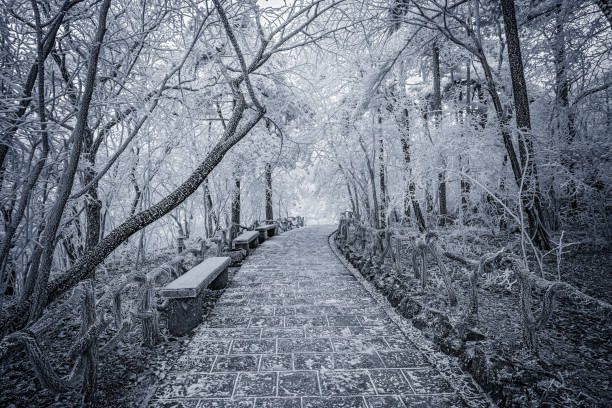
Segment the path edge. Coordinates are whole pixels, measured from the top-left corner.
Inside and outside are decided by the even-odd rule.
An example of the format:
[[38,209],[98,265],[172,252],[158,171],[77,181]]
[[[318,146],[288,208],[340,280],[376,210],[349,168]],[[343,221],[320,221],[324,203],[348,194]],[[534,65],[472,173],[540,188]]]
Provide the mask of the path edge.
[[[343,266],[351,273],[391,320],[397,325],[405,337],[409,339],[418,350],[422,352],[429,365],[435,367],[468,406],[475,408],[481,408],[483,404],[478,404],[478,400],[485,403],[490,407],[498,407],[470,374],[461,369],[456,359],[437,350],[434,344],[397,313],[395,309],[383,295],[353,267],[339,251],[334,242],[334,238],[337,232],[337,228],[327,236],[327,242],[330,249]],[[478,393],[471,392],[467,394],[466,390],[472,390],[475,389]]]

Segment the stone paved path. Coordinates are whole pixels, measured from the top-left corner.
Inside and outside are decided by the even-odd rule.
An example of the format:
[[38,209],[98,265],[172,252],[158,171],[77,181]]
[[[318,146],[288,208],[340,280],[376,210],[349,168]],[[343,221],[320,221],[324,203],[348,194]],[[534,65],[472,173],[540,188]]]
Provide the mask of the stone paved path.
[[154,407],[299,407],[303,408],[404,407],[440,407],[465,406],[444,379],[428,365],[423,357],[329,249],[327,237],[334,227],[311,227],[290,231],[267,241],[251,254],[244,263],[206,321],[198,328],[192,341],[166,378],[159,386],[150,403]]

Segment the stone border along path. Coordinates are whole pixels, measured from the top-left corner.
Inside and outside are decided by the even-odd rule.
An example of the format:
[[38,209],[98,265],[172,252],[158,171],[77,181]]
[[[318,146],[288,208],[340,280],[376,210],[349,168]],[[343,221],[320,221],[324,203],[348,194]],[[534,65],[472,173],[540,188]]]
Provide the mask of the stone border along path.
[[[184,353],[157,388],[149,403],[149,407],[275,407],[325,408],[382,407],[449,407],[488,406],[488,401],[473,384],[470,377],[464,374],[441,354],[428,350],[427,341],[419,337],[416,329],[398,326],[392,312],[351,269],[345,266],[328,245],[328,238],[335,226],[314,226],[290,231],[266,241],[247,258],[205,321],[196,331]],[[421,344],[417,349],[411,338],[411,332]]]

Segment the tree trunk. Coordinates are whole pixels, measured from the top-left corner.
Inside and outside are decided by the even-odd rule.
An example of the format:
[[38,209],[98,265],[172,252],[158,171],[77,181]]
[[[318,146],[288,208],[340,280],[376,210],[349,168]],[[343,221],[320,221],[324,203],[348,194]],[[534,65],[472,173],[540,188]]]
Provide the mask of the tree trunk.
[[[432,107],[434,119],[434,126],[437,130],[440,125],[442,113],[441,88],[441,79],[440,68],[439,49],[438,44],[434,41],[433,48],[433,62],[432,66],[433,76],[433,105]],[[446,221],[447,213],[446,190],[445,171],[441,170],[438,174],[438,193],[439,213],[440,217],[439,224],[443,226]],[[440,161],[441,166],[445,166],[443,157],[440,157]]]
[[[204,182],[203,186],[204,192],[204,197],[206,213],[206,221],[209,235],[207,237],[213,236],[216,231],[218,227],[218,222],[217,217],[214,211],[212,199],[210,192],[208,178]],[[214,223],[214,228],[212,227]]]
[[230,227],[230,241],[231,243],[236,236],[239,229],[238,225],[240,224],[241,216],[241,182],[240,177],[235,174],[234,177],[234,189],[232,198],[231,213],[231,221],[232,225]]
[[518,30],[515,13],[514,0],[501,0],[505,28],[509,62],[512,82],[516,116],[516,122],[519,133],[519,150],[522,168],[526,167],[524,185],[528,187],[530,197],[527,201],[527,207],[534,207],[530,219],[533,240],[544,250],[549,250],[551,246],[549,235],[542,223],[541,198],[537,181],[537,170],[531,131],[529,104],[522,60]]
[[96,150],[93,145],[93,136],[90,129],[86,129],[85,134],[83,148],[84,156],[87,160],[83,175],[83,185],[88,185],[93,182],[92,186],[90,187],[85,196],[86,230],[86,238],[85,247],[87,251],[98,244],[100,236],[101,208],[101,202],[98,195],[98,181],[94,182],[96,175],[95,169],[96,157]]
[[273,213],[272,189],[272,167],[270,163],[266,163],[265,168],[266,187],[265,192],[265,196],[266,220],[274,220]]
[[387,200],[387,192],[385,180],[385,172],[384,143],[382,136],[382,118],[379,114],[378,119],[379,143],[379,172],[380,194],[380,224],[381,228],[385,228],[386,224]]
[[[575,128],[575,117],[569,102],[569,82],[567,76],[567,63],[565,55],[565,39],[564,24],[567,13],[563,6],[563,0],[557,0],[555,17],[556,21],[554,37],[553,50],[555,66],[555,85],[556,101],[558,124],[559,142],[561,146],[569,146],[575,138],[576,133]],[[569,156],[562,151],[561,158],[561,162],[572,176],[568,181],[567,188],[567,193],[570,197],[570,205],[572,210],[577,209],[576,192],[576,187],[573,175],[574,162]]]
[[412,174],[411,164],[410,145],[409,137],[410,132],[409,112],[405,107],[402,111],[402,125],[400,128],[400,140],[402,148],[404,163],[405,188],[404,195],[404,213],[408,218],[410,215],[410,211],[409,202],[412,205],[416,223],[420,231],[423,232],[426,228],[426,226],[419,203],[416,199],[416,189]]

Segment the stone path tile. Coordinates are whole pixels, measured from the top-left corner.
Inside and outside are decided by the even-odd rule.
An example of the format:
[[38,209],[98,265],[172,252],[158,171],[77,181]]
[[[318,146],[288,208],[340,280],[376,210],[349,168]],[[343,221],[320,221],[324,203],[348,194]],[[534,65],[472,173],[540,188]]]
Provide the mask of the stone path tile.
[[309,227],[287,232],[266,241],[247,258],[203,324],[197,329],[182,357],[175,362],[171,371],[158,387],[150,402],[151,407],[186,407],[339,408],[420,407],[464,407],[464,403],[439,373],[427,364],[427,360],[388,317],[383,310],[329,249],[327,237],[334,227]]

